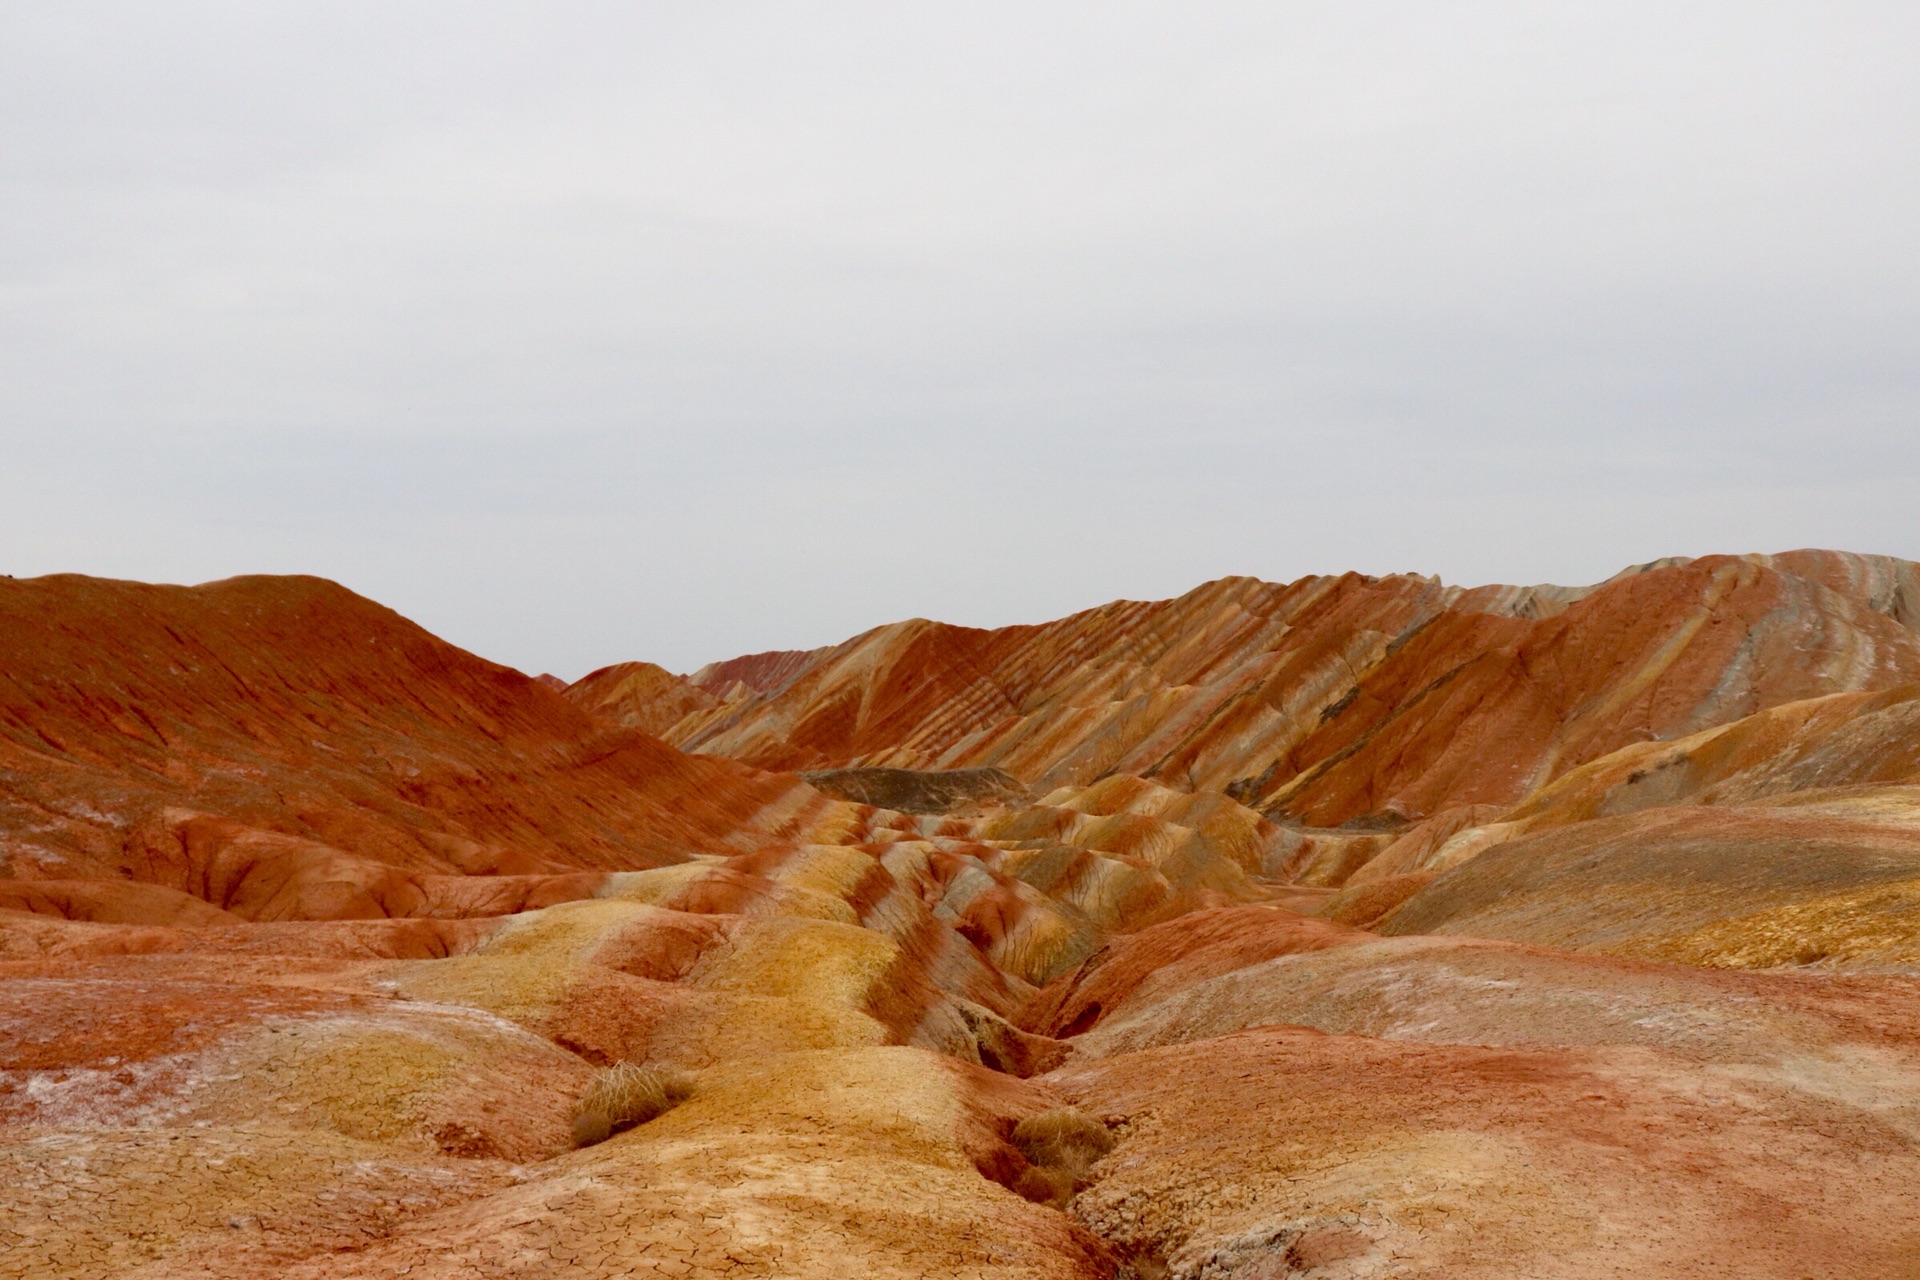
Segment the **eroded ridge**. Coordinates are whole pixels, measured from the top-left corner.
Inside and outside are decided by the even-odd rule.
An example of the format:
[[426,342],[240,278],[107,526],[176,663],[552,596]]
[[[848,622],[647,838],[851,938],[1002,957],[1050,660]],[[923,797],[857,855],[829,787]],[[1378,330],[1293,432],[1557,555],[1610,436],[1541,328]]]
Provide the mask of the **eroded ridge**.
[[1183,597],[993,633],[908,622],[820,651],[750,655],[683,677],[629,662],[561,690],[467,654],[329,582],[253,577],[186,589],[63,577],[0,584],[0,1275],[44,1277],[971,1276],[1012,1277],[1858,1277],[1920,1273],[1920,569],[1883,558],[1805,552],[1647,565],[1594,588],[1449,588],[1423,578],[1220,581]]

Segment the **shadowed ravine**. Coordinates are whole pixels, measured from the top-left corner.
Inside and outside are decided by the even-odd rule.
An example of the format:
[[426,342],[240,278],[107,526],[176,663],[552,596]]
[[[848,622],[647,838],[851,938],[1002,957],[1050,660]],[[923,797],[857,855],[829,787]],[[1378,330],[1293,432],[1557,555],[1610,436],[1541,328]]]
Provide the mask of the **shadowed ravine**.
[[1920,566],[1882,557],[1800,552],[1657,563],[1591,588],[1450,588],[1425,578],[1222,579],[1169,602],[1115,604],[1043,625],[984,631],[911,620],[817,651],[750,655],[682,677],[632,661],[558,689],[449,646],[383,607],[317,578],[242,578],[188,589],[61,576],[0,584],[0,1277],[1279,1277],[1873,1277],[1920,1273]]

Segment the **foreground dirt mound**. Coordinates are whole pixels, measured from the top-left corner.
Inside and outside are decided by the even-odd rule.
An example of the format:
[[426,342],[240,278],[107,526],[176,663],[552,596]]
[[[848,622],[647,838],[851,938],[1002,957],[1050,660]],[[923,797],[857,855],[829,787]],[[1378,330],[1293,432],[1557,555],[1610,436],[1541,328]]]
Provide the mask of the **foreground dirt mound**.
[[1146,1273],[1184,1276],[1527,1277],[1531,1280],[1599,1276],[1823,1278],[1909,1275],[1920,1265],[1916,1152],[1908,1126],[1877,1119],[1861,1105],[1752,1084],[1702,1089],[1697,1069],[1642,1049],[1525,1050],[1406,1043],[1272,1027],[1098,1061],[1055,1077],[1054,1086],[1117,1127],[1121,1140],[1076,1202],[1076,1213]]
[[[1021,1118],[1061,1105],[1059,1095],[973,1064],[1051,1043],[1016,1031],[988,1006],[1010,1007],[1023,993],[922,906],[932,885],[895,882],[869,854],[839,848],[791,865],[739,915],[650,905],[652,897],[699,907],[716,865],[634,873],[614,898],[556,906],[504,920],[321,922],[194,929],[136,928],[31,917],[45,956],[0,966],[0,1254],[18,1274],[72,1277],[147,1275],[617,1275],[666,1263],[663,1274],[1111,1276],[1106,1247],[1069,1217],[1018,1192],[1029,1166],[1010,1137]],[[690,1098],[668,1114],[572,1154],[574,1103],[612,1060],[673,1064],[690,1082]],[[426,924],[444,930],[438,956],[407,945]],[[867,860],[868,872],[849,877],[845,857]]]

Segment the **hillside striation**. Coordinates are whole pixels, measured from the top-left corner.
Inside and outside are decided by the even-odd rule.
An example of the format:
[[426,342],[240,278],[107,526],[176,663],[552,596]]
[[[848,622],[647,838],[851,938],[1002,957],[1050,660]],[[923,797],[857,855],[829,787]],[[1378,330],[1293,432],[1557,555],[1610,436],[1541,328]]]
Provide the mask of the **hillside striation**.
[[1115,604],[1043,625],[983,631],[912,620],[820,650],[757,653],[679,676],[634,660],[558,688],[450,646],[377,604],[318,578],[244,578],[184,588],[66,577],[0,581],[0,1275],[30,1277],[993,1277],[997,1280],[1543,1280],[1920,1275],[1920,566],[1883,557],[1808,552],[1656,562],[1589,588],[1452,588],[1422,577],[1220,580],[1172,601]]

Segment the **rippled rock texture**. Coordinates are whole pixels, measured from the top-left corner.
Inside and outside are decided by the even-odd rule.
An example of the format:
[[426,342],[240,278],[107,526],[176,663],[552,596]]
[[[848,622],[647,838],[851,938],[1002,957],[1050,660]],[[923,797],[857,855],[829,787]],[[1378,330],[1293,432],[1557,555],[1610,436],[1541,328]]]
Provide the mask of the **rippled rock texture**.
[[[316,578],[253,578],[182,588],[61,577],[0,582],[0,1277],[932,1276],[1049,1277],[1864,1277],[1920,1275],[1920,568],[1883,557],[1801,552],[1642,565],[1594,588],[1450,588],[1425,578],[1223,579],[1170,602],[1116,604],[1040,626],[981,631],[914,620],[820,650],[749,654],[682,677],[634,660],[560,688],[454,649],[382,607]],[[625,1062],[675,1080],[674,1105],[616,1131],[579,1122],[604,1073]]]

